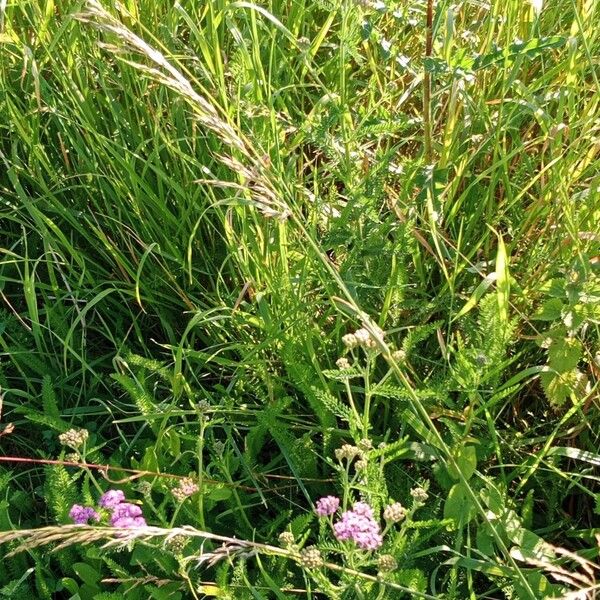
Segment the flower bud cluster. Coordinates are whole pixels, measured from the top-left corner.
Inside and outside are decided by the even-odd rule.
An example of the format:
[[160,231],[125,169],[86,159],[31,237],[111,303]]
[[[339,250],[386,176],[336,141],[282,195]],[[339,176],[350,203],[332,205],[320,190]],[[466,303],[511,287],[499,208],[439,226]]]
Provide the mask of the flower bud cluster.
[[61,445],[69,447],[76,450],[85,444],[89,437],[89,432],[85,429],[70,429],[65,432],[59,435],[59,441]]
[[351,365],[348,359],[344,357],[340,357],[336,362],[336,366],[341,370],[346,370],[351,368]]
[[302,550],[300,554],[302,566],[308,569],[313,569],[318,568],[322,566],[324,561],[318,548],[311,546]]
[[190,540],[187,536],[179,534],[169,538],[165,542],[165,544],[168,549],[175,554],[178,555],[182,554],[186,546],[189,544]]
[[294,536],[291,532],[287,531],[283,531],[285,532],[280,533],[278,537],[280,544],[284,547],[290,547],[294,544],[295,540]]
[[395,558],[389,554],[385,554],[380,556],[378,560],[378,567],[379,571],[384,572],[390,572],[395,570],[398,568],[398,564]]
[[344,444],[339,448],[335,450],[335,456],[338,461],[346,460],[351,461],[357,456],[361,454],[360,449],[356,446],[348,444]]
[[[361,328],[352,333],[347,334],[342,337],[342,341],[346,348],[351,350],[357,347],[361,347],[366,350],[374,350],[377,346],[377,340],[375,336],[365,328]],[[384,336],[384,332],[378,326],[374,326],[374,330],[378,338],[382,338]]]
[[396,523],[401,521],[406,517],[407,511],[400,503],[396,502],[386,507],[383,514],[385,520],[392,523]]
[[393,360],[397,362],[398,363],[403,363],[406,359],[407,355],[405,351],[402,349],[398,349],[393,352],[392,355]]
[[420,487],[416,487],[411,490],[410,494],[416,503],[421,505],[425,503],[429,496],[424,488]]
[[179,485],[172,490],[172,494],[177,501],[182,502],[187,498],[191,496],[199,491],[199,486],[195,483],[193,479],[187,477],[180,480]]

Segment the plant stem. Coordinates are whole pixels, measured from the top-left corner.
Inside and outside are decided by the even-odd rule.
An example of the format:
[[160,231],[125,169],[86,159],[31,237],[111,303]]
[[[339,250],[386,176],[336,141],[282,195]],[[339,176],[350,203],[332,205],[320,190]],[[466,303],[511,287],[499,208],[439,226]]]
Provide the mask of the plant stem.
[[[427,164],[431,164],[433,160],[431,110],[431,73],[424,64],[423,93],[423,110],[424,132],[424,139],[425,159]],[[433,0],[427,0],[426,37],[425,60],[432,56],[433,35]]]

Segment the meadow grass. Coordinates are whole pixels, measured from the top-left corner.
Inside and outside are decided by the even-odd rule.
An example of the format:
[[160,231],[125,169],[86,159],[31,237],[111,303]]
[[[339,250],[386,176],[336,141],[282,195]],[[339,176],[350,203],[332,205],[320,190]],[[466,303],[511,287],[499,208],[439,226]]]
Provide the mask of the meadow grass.
[[[0,386],[2,414],[0,499],[0,597],[98,599],[137,598],[594,598],[600,532],[598,409],[600,294],[599,76],[600,17],[594,0],[332,1],[125,0],[117,4],[78,0],[0,1]],[[147,525],[121,528],[97,502],[108,489],[119,489],[142,513]],[[100,524],[74,526],[69,516],[73,504],[97,507]],[[317,500],[338,497],[341,507],[328,513]],[[367,538],[342,529],[351,517]]]

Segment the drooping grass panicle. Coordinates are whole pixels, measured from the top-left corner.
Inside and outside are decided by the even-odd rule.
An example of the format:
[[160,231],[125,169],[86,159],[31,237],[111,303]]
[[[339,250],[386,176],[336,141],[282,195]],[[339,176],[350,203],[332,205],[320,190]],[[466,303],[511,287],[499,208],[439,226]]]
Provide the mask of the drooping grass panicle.
[[[287,219],[291,213],[290,208],[277,190],[277,186],[263,166],[264,157],[256,151],[255,146],[236,128],[224,118],[216,106],[196,90],[188,78],[161,52],[152,46],[112,15],[96,0],[88,0],[84,10],[75,15],[76,19],[93,27],[104,33],[114,35],[117,42],[102,45],[121,60],[172,90],[187,101],[193,109],[196,117],[202,125],[214,133],[232,155],[221,154],[217,155],[221,162],[242,179],[239,189],[264,216],[281,220]],[[209,179],[198,179],[199,182],[219,187],[231,187],[231,183]],[[123,53],[129,52],[149,61],[150,65],[124,58]],[[241,158],[235,158],[236,152]]]

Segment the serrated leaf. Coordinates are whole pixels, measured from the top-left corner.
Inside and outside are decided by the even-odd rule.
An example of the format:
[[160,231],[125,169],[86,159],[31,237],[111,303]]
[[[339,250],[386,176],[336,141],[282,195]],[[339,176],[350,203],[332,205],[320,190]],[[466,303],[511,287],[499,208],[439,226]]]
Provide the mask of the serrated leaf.
[[70,426],[67,422],[59,418],[54,417],[50,415],[46,415],[33,409],[23,406],[15,407],[15,412],[23,414],[27,420],[47,427],[53,429],[58,432],[62,433],[68,430]]
[[372,388],[371,391],[372,396],[377,396],[385,398],[396,399],[404,399],[409,398],[405,388],[398,387],[398,386],[384,384],[382,385],[377,385]]
[[301,537],[305,532],[311,522],[314,518],[314,513],[310,512],[305,514],[301,514],[294,518],[289,524],[289,529],[296,539],[297,538]]
[[328,378],[338,381],[344,381],[353,378],[362,377],[362,373],[359,369],[353,368],[349,368],[351,369],[331,370],[327,369],[322,371],[323,375]]
[[551,369],[559,373],[564,373],[573,369],[577,366],[582,356],[582,344],[577,339],[571,338],[566,338],[553,341],[548,350],[548,364]]
[[563,303],[561,299],[557,298],[551,298],[544,303],[542,308],[531,318],[535,320],[546,321],[554,321],[560,319],[562,312],[563,307]]
[[396,575],[395,581],[405,587],[417,592],[424,593],[427,588],[427,579],[424,573],[418,569],[401,569]]
[[585,394],[588,381],[588,377],[577,369],[573,369],[564,373],[559,373],[545,372],[540,375],[540,380],[544,390],[548,399],[556,408],[561,407],[572,394],[581,396]]
[[352,416],[350,408],[343,404],[341,401],[328,391],[324,391],[318,388],[313,387],[311,390],[315,396],[329,412],[347,422],[351,422]]
[[17,591],[31,574],[34,570],[33,567],[26,570],[19,579],[12,580],[6,585],[0,589],[0,596],[8,598],[12,598]]

